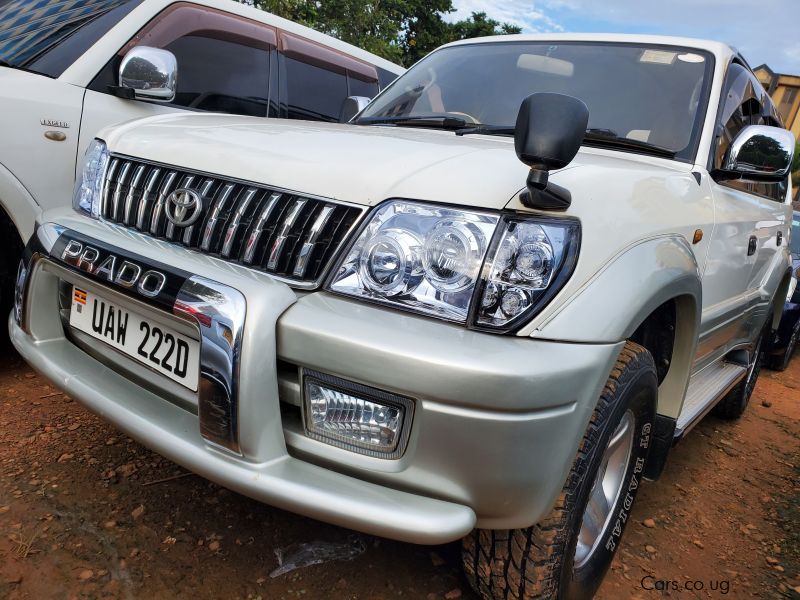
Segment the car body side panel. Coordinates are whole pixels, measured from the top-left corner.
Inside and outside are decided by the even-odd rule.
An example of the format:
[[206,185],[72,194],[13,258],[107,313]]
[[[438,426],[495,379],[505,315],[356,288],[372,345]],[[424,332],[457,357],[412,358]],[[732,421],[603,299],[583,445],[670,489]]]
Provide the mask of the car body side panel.
[[[30,194],[39,204],[64,205],[70,202],[74,185],[75,168],[84,90],[75,86],[43,76],[0,67],[0,129],[4,133],[0,149],[0,163],[22,182]],[[64,137],[61,141],[45,138],[46,132]]]

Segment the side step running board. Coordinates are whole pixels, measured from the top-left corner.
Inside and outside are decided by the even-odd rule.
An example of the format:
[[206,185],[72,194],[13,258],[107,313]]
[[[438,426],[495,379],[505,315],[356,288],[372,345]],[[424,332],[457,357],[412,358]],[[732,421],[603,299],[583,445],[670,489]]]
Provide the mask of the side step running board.
[[718,401],[743,379],[747,371],[747,367],[737,364],[723,361],[719,361],[706,367],[691,378],[687,391],[682,410],[678,418],[675,433],[676,441],[692,428],[713,408]]

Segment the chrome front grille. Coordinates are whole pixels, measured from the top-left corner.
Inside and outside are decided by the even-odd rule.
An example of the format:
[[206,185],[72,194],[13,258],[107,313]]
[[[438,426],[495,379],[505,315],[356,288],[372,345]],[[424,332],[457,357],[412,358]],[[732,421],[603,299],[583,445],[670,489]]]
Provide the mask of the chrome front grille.
[[[255,268],[306,287],[318,284],[334,256],[363,212],[362,208],[240,181],[114,156],[106,172],[102,195],[101,215],[106,220],[227,260]],[[165,204],[170,194],[179,189],[192,189],[200,195],[203,205],[200,218],[190,226],[178,227],[166,217]]]

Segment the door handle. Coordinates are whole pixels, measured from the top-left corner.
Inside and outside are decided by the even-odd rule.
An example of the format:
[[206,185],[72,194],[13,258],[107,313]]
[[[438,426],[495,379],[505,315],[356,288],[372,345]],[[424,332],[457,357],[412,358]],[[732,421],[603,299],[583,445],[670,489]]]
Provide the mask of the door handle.
[[751,256],[756,253],[757,245],[757,240],[756,236],[750,236],[748,246],[747,256]]
[[778,231],[777,233],[776,240],[777,246],[781,246],[783,241],[783,233],[782,231]]

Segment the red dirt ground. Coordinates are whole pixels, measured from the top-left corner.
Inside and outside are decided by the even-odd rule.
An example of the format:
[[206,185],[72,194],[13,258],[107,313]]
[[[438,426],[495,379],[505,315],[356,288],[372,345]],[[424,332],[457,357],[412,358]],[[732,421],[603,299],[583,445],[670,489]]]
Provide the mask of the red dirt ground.
[[[139,445],[49,386],[17,358],[0,360],[0,598],[19,599],[66,598],[335,598],[474,598],[460,572],[459,544],[428,548],[364,536],[262,505],[194,476]],[[763,371],[748,412],[740,421],[731,423],[708,417],[675,449],[662,479],[643,486],[621,547],[598,597],[603,599],[672,597],[681,598],[800,598],[800,359],[782,374]],[[278,565],[275,549],[319,541],[341,544],[340,550],[364,549],[351,560],[308,566],[273,578],[269,575]]]

